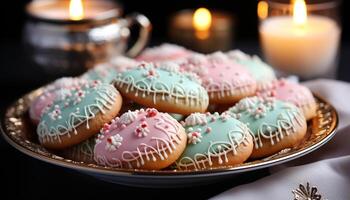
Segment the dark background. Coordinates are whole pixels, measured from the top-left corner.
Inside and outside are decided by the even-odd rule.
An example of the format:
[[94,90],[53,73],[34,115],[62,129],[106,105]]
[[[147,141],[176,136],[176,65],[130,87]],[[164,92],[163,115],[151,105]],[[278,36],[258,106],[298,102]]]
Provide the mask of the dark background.
[[[178,198],[190,197],[205,198],[210,197],[236,185],[252,181],[267,174],[267,170],[262,170],[238,179],[232,179],[218,184],[179,190],[151,190],[125,187],[105,183],[83,175],[35,160],[19,152],[8,145],[0,137],[0,154],[2,159],[0,167],[0,177],[5,186],[1,190],[0,198],[4,199],[20,197],[41,199],[54,197],[59,198],[66,198],[69,192],[69,197],[94,197],[105,198],[111,194],[114,198],[121,198],[120,194],[132,197],[138,196],[160,198],[164,193],[167,197]],[[25,5],[30,1],[26,0],[10,0],[1,2],[0,23],[0,88],[2,92],[0,99],[0,109],[2,113],[5,107],[11,102],[25,93],[44,84],[53,78],[44,74],[34,65],[27,62],[25,55],[26,51],[21,44],[22,25],[26,22]],[[149,17],[153,25],[153,35],[151,44],[157,44],[164,41],[168,41],[167,37],[169,16],[178,10],[190,8],[196,8],[204,6],[210,9],[226,10],[234,15],[235,25],[234,29],[235,35],[234,47],[240,48],[250,53],[259,53],[258,33],[257,29],[258,23],[256,12],[257,0],[251,0],[126,0],[122,2],[126,13],[137,11],[142,13]],[[341,7],[343,32],[338,79],[350,81],[349,67],[350,63],[350,28],[349,1],[344,1]]]

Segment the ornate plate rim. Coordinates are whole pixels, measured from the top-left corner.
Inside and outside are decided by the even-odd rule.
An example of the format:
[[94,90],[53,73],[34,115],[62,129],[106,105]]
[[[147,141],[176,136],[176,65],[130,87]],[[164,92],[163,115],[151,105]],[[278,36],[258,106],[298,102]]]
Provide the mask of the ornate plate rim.
[[279,153],[263,159],[256,161],[249,162],[234,166],[209,169],[197,170],[151,170],[129,169],[122,169],[98,166],[99,165],[78,162],[63,158],[54,154],[50,153],[51,156],[45,155],[49,153],[43,153],[36,152],[22,144],[24,143],[28,144],[32,142],[27,140],[17,141],[6,128],[5,125],[6,116],[10,109],[14,109],[19,102],[31,95],[38,94],[42,91],[42,87],[26,94],[7,107],[6,109],[2,114],[0,124],[1,134],[8,143],[16,149],[25,154],[36,159],[59,166],[77,170],[81,170],[86,172],[120,176],[137,175],[138,177],[147,176],[152,176],[156,175],[160,178],[178,178],[185,177],[188,175],[194,175],[198,177],[203,176],[211,176],[240,173],[255,170],[272,166],[290,161],[316,150],[330,140],[335,134],[339,121],[339,117],[337,112],[333,105],[332,105],[318,95],[314,94],[315,98],[322,103],[328,105],[332,116],[331,126],[330,126],[326,136],[322,138],[318,141],[304,148],[299,149],[292,153],[284,156],[278,157]]

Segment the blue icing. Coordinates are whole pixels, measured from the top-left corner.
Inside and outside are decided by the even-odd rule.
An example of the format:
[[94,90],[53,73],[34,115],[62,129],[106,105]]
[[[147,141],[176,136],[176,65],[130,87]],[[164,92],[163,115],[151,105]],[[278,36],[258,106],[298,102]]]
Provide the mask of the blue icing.
[[[186,118],[184,127],[188,138],[188,144],[185,150],[177,162],[178,166],[186,167],[191,165],[200,168],[200,161],[204,159],[207,166],[211,166],[210,161],[213,157],[223,159],[227,153],[236,153],[236,148],[242,143],[246,143],[247,135],[249,134],[247,128],[244,124],[228,115],[220,115],[216,113],[212,115],[206,114],[195,113]],[[222,163],[226,162],[222,159]],[[217,155],[221,154],[221,156]]]
[[102,113],[111,108],[115,101],[118,92],[111,84],[101,84],[96,81],[92,82],[83,84],[79,87],[75,87],[65,91],[59,98],[54,101],[52,105],[44,110],[41,120],[37,128],[37,132],[40,140],[50,139],[50,137],[55,137],[66,134],[69,132],[76,132],[76,127],[85,122],[88,128],[88,121],[93,118],[94,118],[97,113],[102,112]]

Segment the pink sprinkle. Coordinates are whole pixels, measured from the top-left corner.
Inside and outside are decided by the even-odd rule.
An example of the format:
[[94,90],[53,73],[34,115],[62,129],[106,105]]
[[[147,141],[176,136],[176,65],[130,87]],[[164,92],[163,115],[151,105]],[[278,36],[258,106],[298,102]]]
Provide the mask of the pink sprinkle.
[[153,108],[149,108],[145,111],[147,112],[147,117],[153,117],[157,115],[158,113],[159,112],[155,109]]
[[141,126],[142,128],[146,128],[147,126],[147,124],[146,123],[142,123]]

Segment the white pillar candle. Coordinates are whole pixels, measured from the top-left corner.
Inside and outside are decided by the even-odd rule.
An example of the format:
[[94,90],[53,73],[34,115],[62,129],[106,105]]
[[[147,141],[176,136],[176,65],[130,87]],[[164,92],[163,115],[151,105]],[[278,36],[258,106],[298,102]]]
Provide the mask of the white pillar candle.
[[272,65],[284,71],[296,74],[306,78],[323,74],[331,70],[330,68],[334,66],[340,38],[340,29],[335,21],[329,18],[321,16],[311,15],[307,17],[307,20],[304,25],[297,25],[291,16],[281,16],[271,17],[263,21],[260,26],[260,34],[263,51],[268,62]]

